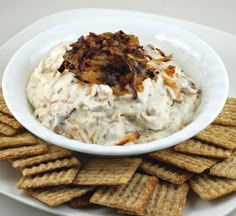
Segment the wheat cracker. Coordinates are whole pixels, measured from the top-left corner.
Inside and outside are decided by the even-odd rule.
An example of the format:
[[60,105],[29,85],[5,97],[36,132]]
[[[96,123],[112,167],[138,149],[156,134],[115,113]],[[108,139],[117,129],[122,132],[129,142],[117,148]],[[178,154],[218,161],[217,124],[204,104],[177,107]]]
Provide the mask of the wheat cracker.
[[207,127],[207,128],[195,136],[197,138],[203,141],[208,142],[221,147],[232,150],[232,149],[236,148],[236,127],[228,127],[220,125],[213,125],[213,124]]
[[53,187],[36,189],[32,189],[27,191],[28,193],[42,202],[48,205],[49,206],[54,207],[62,204],[69,201],[75,197],[77,197],[81,196],[94,189],[93,187],[85,186],[57,186]]
[[72,155],[72,152],[68,150],[62,151],[51,152],[49,146],[49,152],[45,154],[39,155],[37,156],[24,158],[13,161],[12,165],[13,167],[18,169],[22,169],[33,166],[33,165],[37,165],[41,163],[45,163],[46,162],[51,161],[68,157]]
[[0,149],[0,160],[5,159],[17,159],[30,156],[39,155],[44,154],[48,152],[48,149],[46,145],[35,145],[31,146],[23,146],[14,148],[4,149]]
[[3,148],[17,147],[31,145],[38,145],[37,139],[30,133],[29,132],[25,132],[25,133],[16,134],[16,135],[9,137],[4,136],[0,136],[0,149]]
[[38,165],[31,167],[23,169],[22,172],[23,176],[27,176],[36,175],[43,173],[44,173],[55,170],[65,168],[78,167],[80,166],[80,162],[76,157],[72,157],[70,158],[66,158],[60,159],[53,161],[48,162],[46,163],[42,163]]
[[125,158],[117,159],[119,158],[113,159],[109,158],[107,159],[90,159],[87,161],[85,163],[81,168],[73,183],[75,184],[86,185],[116,185],[127,184],[140,164],[142,160],[141,158]]
[[165,182],[159,182],[156,187],[149,201],[144,214],[146,216],[181,216],[182,214],[183,209],[185,205],[189,188],[188,184],[185,183],[181,185],[177,185]]
[[201,173],[205,170],[209,168],[214,165],[217,161],[216,159],[213,159],[201,157],[193,155],[189,155],[177,152],[172,149],[166,149],[162,150],[148,154],[153,158],[159,160],[172,165],[188,171],[190,172],[197,173]]
[[236,126],[236,98],[228,98],[225,104],[223,109],[216,119],[215,119],[213,123],[215,124],[219,124],[227,126]]
[[22,125],[13,117],[7,114],[4,114],[0,112],[0,122],[5,124],[8,125],[8,126],[13,128],[17,130],[17,129],[21,129],[22,127]]
[[219,177],[211,176],[205,173],[202,173],[204,174],[194,176],[189,182],[190,186],[194,192],[198,194],[202,199],[206,200],[210,200],[218,198],[230,193],[236,191],[236,180]]
[[190,139],[186,141],[179,144],[174,147],[175,151],[196,155],[208,157],[210,157],[222,159],[229,158],[232,152],[232,150],[227,149],[213,145],[210,144],[200,140],[194,139]]
[[130,211],[139,214],[143,214],[147,204],[155,188],[158,181],[156,177],[136,173],[127,185],[115,186],[104,186],[97,189],[91,198],[89,202],[96,204],[113,208],[115,208],[126,211]]
[[216,164],[212,167],[211,166],[210,173],[212,175],[222,177],[233,179],[236,179],[236,153],[234,153],[231,157],[223,161]]
[[[17,133],[17,130],[5,124],[0,122],[0,134],[7,136],[11,136]],[[2,135],[1,137],[3,137]]]
[[187,171],[168,164],[156,160],[146,159],[141,163],[140,168],[140,169],[149,174],[152,175],[159,177],[159,178],[175,184],[182,184],[194,175],[193,173]]
[[20,179],[17,185],[17,188],[20,189],[27,189],[43,187],[54,186],[63,185],[67,185],[72,183],[79,169],[80,168],[68,168],[70,169],[65,169],[57,171],[54,171],[49,173],[45,173],[40,175],[24,177],[24,176]]

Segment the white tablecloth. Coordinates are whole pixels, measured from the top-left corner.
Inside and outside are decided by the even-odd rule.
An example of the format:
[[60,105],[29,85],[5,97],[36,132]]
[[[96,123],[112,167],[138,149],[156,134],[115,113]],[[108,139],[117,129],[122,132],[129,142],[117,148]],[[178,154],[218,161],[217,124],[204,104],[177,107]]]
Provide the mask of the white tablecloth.
[[[155,13],[162,15],[178,18],[198,23],[222,30],[234,34],[236,40],[236,29],[234,23],[236,19],[236,15],[235,11],[236,5],[236,0],[230,0],[221,1],[211,0],[145,0],[147,1],[139,0],[121,0],[117,1],[105,0],[94,0],[90,1],[74,0],[42,0],[38,1],[26,0],[0,0],[0,24],[1,28],[0,41],[0,45],[4,44],[7,40],[23,28],[37,20],[45,16],[59,11],[77,8],[102,8],[125,9]],[[0,215],[9,216],[17,215],[18,216],[40,216],[38,215],[50,216],[50,214],[43,212],[20,203],[3,195],[0,195]],[[229,215],[230,216],[236,215],[236,210]]]

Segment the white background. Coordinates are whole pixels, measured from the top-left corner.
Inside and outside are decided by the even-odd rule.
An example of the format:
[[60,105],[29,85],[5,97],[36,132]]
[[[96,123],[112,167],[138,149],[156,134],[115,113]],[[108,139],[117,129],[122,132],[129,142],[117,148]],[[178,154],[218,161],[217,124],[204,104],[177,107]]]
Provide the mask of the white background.
[[[1,28],[0,33],[0,46],[16,33],[26,26],[47,15],[63,10],[79,8],[102,8],[125,9],[149,12],[182,19],[213,27],[233,34],[236,36],[236,29],[235,25],[236,17],[236,0],[226,0],[222,1],[214,0],[121,0],[117,1],[107,0],[42,0],[35,1],[31,0],[0,0],[0,24]],[[24,205],[2,195],[0,195],[0,215],[9,216],[17,215],[18,216],[37,216],[42,215],[49,216],[51,215]],[[236,215],[236,211],[230,214],[230,216]]]
[[0,45],[24,27],[45,16],[59,11],[76,8],[92,7],[95,8],[102,8],[125,9],[142,11],[154,13],[161,15],[169,16],[191,21],[220,29],[224,31],[232,33],[236,35],[236,29],[235,25],[236,17],[236,0],[40,0],[36,1],[30,0],[0,0],[0,24],[1,28],[0,39]]

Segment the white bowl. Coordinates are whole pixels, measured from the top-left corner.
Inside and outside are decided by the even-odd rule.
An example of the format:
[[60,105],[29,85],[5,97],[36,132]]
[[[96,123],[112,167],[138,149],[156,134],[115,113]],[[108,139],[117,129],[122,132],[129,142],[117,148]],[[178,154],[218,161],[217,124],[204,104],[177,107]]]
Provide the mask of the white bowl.
[[[221,60],[211,47],[191,33],[181,28],[159,21],[155,15],[140,13],[139,18],[136,13],[130,12],[129,14],[114,10],[103,10],[102,15],[99,10],[93,10],[92,13],[88,12],[81,13],[81,18],[72,22],[60,25],[38,35],[28,42],[17,51],[11,59],[6,68],[3,78],[3,95],[10,110],[18,121],[26,128],[34,134],[47,141],[66,148],[81,152],[102,155],[131,155],[145,153],[169,147],[179,143],[192,137],[208,126],[216,117],[222,109],[228,94],[228,80],[226,70]],[[31,73],[41,60],[45,58],[53,47],[62,41],[75,40],[81,35],[85,35],[91,32],[99,33],[107,31],[115,32],[115,31],[122,30],[127,33],[138,35],[142,44],[150,43],[161,49],[167,54],[173,53],[175,61],[180,64],[186,73],[197,82],[202,91],[201,103],[192,122],[181,130],[165,138],[147,143],[128,146],[104,146],[93,144],[87,144],[58,135],[41,125],[33,116],[31,107],[26,98],[26,84]]]

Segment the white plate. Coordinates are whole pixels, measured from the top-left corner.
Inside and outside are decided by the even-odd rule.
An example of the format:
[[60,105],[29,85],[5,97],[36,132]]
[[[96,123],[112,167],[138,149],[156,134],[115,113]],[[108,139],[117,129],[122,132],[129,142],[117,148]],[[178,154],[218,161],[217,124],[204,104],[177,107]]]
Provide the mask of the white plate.
[[[20,172],[12,168],[10,164],[6,161],[1,161],[0,164],[1,173],[0,176],[0,192],[10,197],[26,204],[34,207],[57,215],[70,216],[114,216],[118,215],[113,209],[105,208],[96,206],[92,208],[78,209],[71,209],[65,205],[53,208],[50,208],[43,204],[39,201],[16,189],[16,185],[20,177]],[[183,216],[200,216],[198,215],[207,216],[222,216],[229,212],[234,208],[236,201],[236,195],[232,194],[214,201],[204,201],[197,197],[197,195],[191,192],[188,195],[187,204],[184,210]]]
[[[4,194],[28,205],[53,213],[59,215],[77,216],[106,215],[116,215],[114,211],[106,208],[97,208],[82,210],[76,210],[70,209],[65,206],[63,206],[56,208],[49,208],[36,200],[17,190],[15,186],[19,178],[19,174],[16,170],[12,169],[7,161],[0,161],[0,193]],[[0,48],[0,53],[1,57],[0,62],[1,67],[5,67],[7,62],[14,51],[24,42],[42,30],[55,26],[64,21],[72,20],[80,15],[82,11],[76,10],[59,13],[48,17],[32,25],[25,30],[18,34],[5,45]],[[207,42],[207,40],[217,45],[216,48],[223,52],[221,57],[227,62],[226,67],[228,66],[230,80],[230,95],[236,96],[235,86],[233,85],[236,81],[234,70],[229,70],[235,68],[233,64],[233,58],[230,56],[235,56],[235,52],[231,54],[229,50],[236,50],[235,43],[233,44],[222,43],[222,33],[215,30],[210,30],[207,28],[198,25],[159,16],[155,16],[165,21],[175,24],[186,26],[196,32],[193,33],[202,35]],[[236,195],[232,194],[216,201],[206,202],[201,200],[193,194],[189,194],[187,205],[184,211],[184,216],[194,216],[205,215],[209,216],[218,215],[225,215],[231,211],[236,205]],[[232,41],[235,42],[231,36],[227,34],[223,35]],[[128,16],[130,12],[122,12],[124,16]],[[136,13],[138,17],[141,14]],[[212,35],[214,35],[214,39],[212,39]],[[105,11],[100,12],[105,14]],[[2,57],[1,53],[5,55]],[[83,11],[84,14],[87,11]]]

